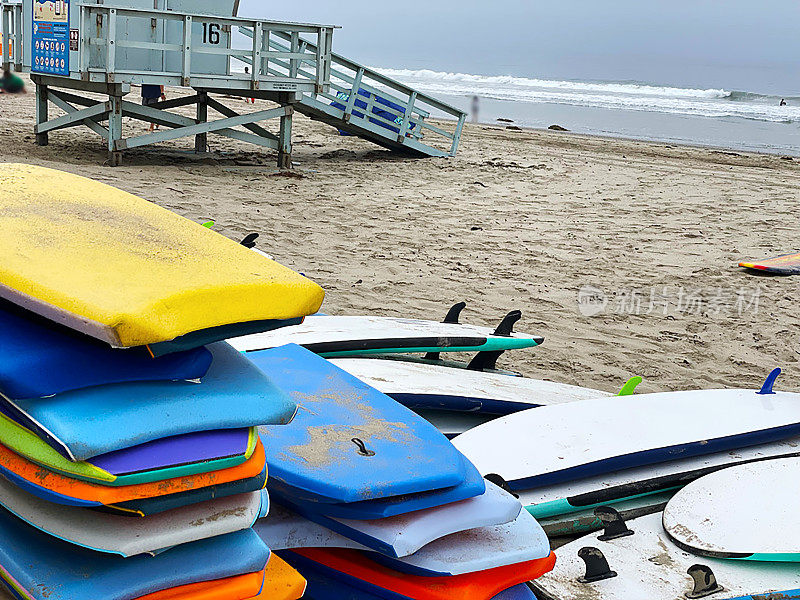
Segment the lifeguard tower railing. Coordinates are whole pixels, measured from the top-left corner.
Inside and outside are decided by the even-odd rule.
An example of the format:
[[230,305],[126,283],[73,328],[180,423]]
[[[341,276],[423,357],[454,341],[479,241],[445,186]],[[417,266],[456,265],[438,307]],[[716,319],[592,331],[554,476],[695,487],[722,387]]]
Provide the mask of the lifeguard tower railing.
[[[124,150],[194,135],[196,151],[205,152],[209,133],[244,141],[277,150],[280,168],[291,166],[291,135],[294,106],[304,93],[324,93],[330,86],[330,60],[333,26],[272,21],[233,16],[191,13],[179,10],[146,8],[72,0],[69,4],[71,28],[78,29],[64,74],[45,73],[32,62],[33,0],[24,0],[22,6],[3,4],[3,34],[23,41],[12,46],[15,55],[21,51],[23,70],[29,70],[37,92],[35,133],[38,145],[47,145],[49,132],[85,124],[107,141],[111,165],[120,164]],[[144,106],[124,99],[135,83],[193,88],[194,93]],[[277,102],[278,107],[241,114],[223,103],[221,98],[213,95],[260,98]],[[313,41],[319,49],[313,54],[271,49],[268,41],[276,34]],[[157,124],[169,129],[123,137],[123,117]],[[240,26],[256,32],[248,48],[232,48],[231,32]],[[249,74],[231,69],[231,59],[249,59],[251,66]],[[268,131],[258,123],[277,118],[280,122],[277,134]],[[67,114],[48,119],[48,103],[54,104]],[[196,105],[194,117],[176,113],[174,109]],[[109,98],[104,102],[76,92],[101,93]],[[307,71],[309,67],[313,77],[296,75],[302,63]],[[232,12],[232,0],[219,0],[218,5]],[[178,8],[192,3],[183,0],[165,0]],[[223,117],[209,121],[209,108]]]
[[[455,156],[457,151],[466,115],[463,111],[383,75],[379,72],[332,52],[330,89],[304,93],[302,100],[295,106],[298,111],[331,125],[346,133],[363,137],[390,149],[420,156]],[[297,71],[283,59],[271,62],[270,73],[275,74],[288,68],[298,76],[310,79],[314,77],[314,58],[319,49],[312,43],[277,31],[269,40],[270,49],[280,53],[300,53],[306,55]],[[247,28],[240,28],[240,32],[253,40],[254,32]],[[250,57],[243,56],[239,59],[250,66]],[[435,125],[429,121],[432,116],[440,118]]]
[[0,35],[0,42],[2,42],[2,56],[0,56],[0,61],[3,69],[13,68],[18,71],[22,71],[23,67],[22,63],[23,33],[23,10],[21,2],[9,2],[4,0],[0,0],[0,27],[2,27],[2,35]]

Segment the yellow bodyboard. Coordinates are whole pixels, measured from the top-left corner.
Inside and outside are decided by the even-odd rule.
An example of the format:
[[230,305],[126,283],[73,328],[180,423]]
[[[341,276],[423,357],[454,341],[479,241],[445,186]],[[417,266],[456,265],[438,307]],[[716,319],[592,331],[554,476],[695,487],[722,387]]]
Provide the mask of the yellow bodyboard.
[[0,174],[0,296],[51,319],[121,348],[163,342],[203,329],[254,321],[298,318],[318,311],[325,293],[309,279],[206,228],[136,196],[88,178],[41,167],[19,164],[2,164]]

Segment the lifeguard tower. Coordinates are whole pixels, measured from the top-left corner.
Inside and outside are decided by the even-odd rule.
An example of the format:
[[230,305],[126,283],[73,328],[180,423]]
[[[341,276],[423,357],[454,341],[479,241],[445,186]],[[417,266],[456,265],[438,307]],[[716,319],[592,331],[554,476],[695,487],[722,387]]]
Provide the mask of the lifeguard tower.
[[[120,165],[124,150],[194,135],[196,152],[206,152],[208,134],[221,135],[278,151],[278,168],[290,168],[292,119],[294,110],[398,152],[419,156],[454,156],[466,114],[332,52],[334,26],[243,18],[237,15],[239,0],[65,0],[2,0],[3,64],[13,64],[17,70],[30,72],[36,88],[36,142],[46,146],[50,132],[85,125],[107,141],[110,165]],[[191,88],[191,94],[145,106],[125,99],[137,83]],[[225,95],[272,100],[278,107],[241,114],[224,103]],[[123,134],[123,117],[156,123],[169,129],[125,138]],[[49,119],[50,102],[67,114]],[[194,105],[194,119],[173,110]],[[431,115],[449,118],[445,125],[429,123]],[[278,119],[277,131],[268,131],[262,124]],[[210,121],[209,108],[220,115]],[[101,94],[104,101],[85,93]]]

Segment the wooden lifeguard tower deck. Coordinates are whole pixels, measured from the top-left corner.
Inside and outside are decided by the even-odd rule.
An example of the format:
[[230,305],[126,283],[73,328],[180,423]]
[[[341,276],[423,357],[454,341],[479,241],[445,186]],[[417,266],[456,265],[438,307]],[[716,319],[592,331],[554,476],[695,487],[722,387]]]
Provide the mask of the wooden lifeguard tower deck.
[[[332,52],[334,26],[249,19],[237,16],[238,0],[128,0],[125,7],[93,0],[25,0],[14,3],[2,0],[3,64],[30,72],[37,92],[35,133],[38,145],[47,145],[50,133],[67,127],[86,126],[106,140],[111,165],[121,164],[124,150],[194,135],[196,152],[206,152],[209,132],[277,150],[279,168],[291,167],[292,116],[295,111],[398,152],[416,156],[455,156],[466,115],[461,111]],[[125,99],[137,83],[192,88],[192,95],[143,106]],[[279,106],[242,115],[224,104],[224,95],[267,99]],[[123,116],[159,124],[170,129],[127,138],[123,135]],[[43,23],[33,7],[54,5],[46,15],[63,23]],[[195,119],[175,113],[172,109],[195,105]],[[49,102],[67,114],[49,119]],[[277,132],[269,132],[262,124],[277,118]],[[449,119],[445,125],[430,123],[431,115]],[[107,101],[88,98],[84,92],[103,94]],[[220,116],[209,121],[209,108]]]

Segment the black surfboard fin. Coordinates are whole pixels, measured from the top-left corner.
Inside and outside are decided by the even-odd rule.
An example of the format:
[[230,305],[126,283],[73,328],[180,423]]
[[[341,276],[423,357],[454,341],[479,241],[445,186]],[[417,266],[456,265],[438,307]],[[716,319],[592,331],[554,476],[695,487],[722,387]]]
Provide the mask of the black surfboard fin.
[[[455,304],[449,309],[442,323],[458,324],[460,316],[467,303],[462,301]],[[427,360],[440,360],[440,352],[429,352],[423,357]]]
[[616,509],[608,506],[599,506],[594,511],[595,516],[599,518],[604,528],[603,533],[597,539],[601,541],[608,541],[619,538],[629,536],[635,533],[628,528],[624,520]]
[[695,564],[689,568],[687,572],[691,577],[693,581],[693,590],[685,594],[686,598],[692,600],[706,597],[724,590],[722,586],[719,585],[711,568],[705,565]]
[[259,233],[249,233],[241,240],[240,244],[244,246],[249,249],[255,248],[255,240],[259,237]]
[[521,310],[515,310],[508,313],[501,321],[495,330],[493,335],[506,337],[510,337],[513,332],[514,325],[521,319],[522,315]]
[[498,351],[483,351],[479,352],[472,358],[467,367],[468,370],[483,371],[496,369],[497,361],[504,352],[504,350],[500,350]]
[[611,570],[607,560],[603,554],[599,549],[592,547],[584,547],[579,550],[578,555],[583,561],[586,567],[585,575],[576,579],[580,583],[591,583],[612,578],[617,576],[616,572]]
[[773,387],[775,382],[782,371],[780,368],[776,368],[768,375],[761,389],[757,394],[763,395],[767,395],[774,394]]
[[519,498],[519,495],[512,491],[507,481],[499,474],[492,473],[484,476],[484,480],[485,479],[490,482],[499,487],[516,498]]

